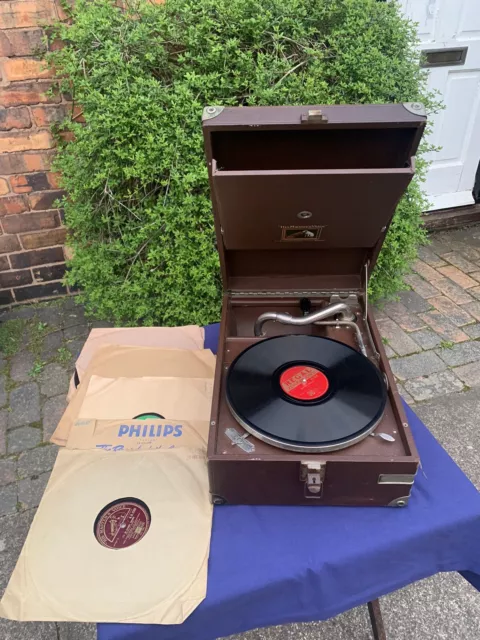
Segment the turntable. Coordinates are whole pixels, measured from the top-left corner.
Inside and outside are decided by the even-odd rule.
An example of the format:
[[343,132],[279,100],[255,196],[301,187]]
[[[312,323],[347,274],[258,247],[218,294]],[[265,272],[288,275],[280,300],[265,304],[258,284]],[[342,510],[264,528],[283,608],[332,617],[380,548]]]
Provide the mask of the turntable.
[[406,506],[420,461],[375,321],[368,305],[368,281],[397,205],[414,174],[414,158],[426,121],[422,104],[304,107],[207,107],[204,111],[203,126],[224,294],[208,453],[210,487],[214,504]]

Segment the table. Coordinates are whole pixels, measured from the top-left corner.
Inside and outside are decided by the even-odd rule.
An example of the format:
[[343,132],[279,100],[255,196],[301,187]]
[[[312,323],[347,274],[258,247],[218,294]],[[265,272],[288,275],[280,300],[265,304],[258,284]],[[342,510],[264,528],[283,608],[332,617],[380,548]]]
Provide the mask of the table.
[[[480,591],[480,494],[412,411],[406,406],[409,421],[422,462],[407,508],[297,507],[277,507],[221,506],[214,509],[207,598],[182,625],[142,625],[98,624],[98,640],[210,640],[264,626],[326,619],[368,602],[375,638],[384,639],[377,598],[441,571],[458,571]],[[218,338],[218,324],[206,328],[205,346],[215,351]]]

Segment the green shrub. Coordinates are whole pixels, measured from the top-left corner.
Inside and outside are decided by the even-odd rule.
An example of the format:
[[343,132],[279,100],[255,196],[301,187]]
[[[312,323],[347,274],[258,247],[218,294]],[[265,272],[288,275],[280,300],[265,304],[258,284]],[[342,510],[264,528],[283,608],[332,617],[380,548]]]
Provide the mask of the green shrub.
[[[218,320],[221,288],[201,130],[201,115],[204,105],[284,105],[421,101],[432,107],[415,51],[415,27],[400,16],[397,4],[363,0],[169,0],[162,6],[134,0],[123,12],[108,0],[76,0],[72,26],[59,26],[55,34],[66,42],[66,47],[49,55],[64,83],[82,109],[86,124],[70,123],[76,140],[61,147],[56,163],[70,198],[65,203],[66,219],[74,252],[67,281],[82,288],[88,308],[98,315],[126,323],[205,323]],[[423,236],[418,219],[424,203],[417,178],[401,203],[371,284],[371,292],[378,297],[398,289],[401,276]]]

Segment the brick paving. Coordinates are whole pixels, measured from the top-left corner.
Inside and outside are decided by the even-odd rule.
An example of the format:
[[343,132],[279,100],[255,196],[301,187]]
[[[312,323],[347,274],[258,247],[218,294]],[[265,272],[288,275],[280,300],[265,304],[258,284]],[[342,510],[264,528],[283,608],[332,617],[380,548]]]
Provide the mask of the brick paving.
[[[13,354],[0,356],[0,592],[2,594],[13,569],[28,529],[28,525],[42,496],[57,454],[57,447],[48,441],[65,408],[69,380],[74,368],[74,358],[81,348],[91,326],[105,326],[105,323],[89,323],[85,318],[83,310],[70,298],[43,304],[15,308],[0,315],[0,335],[5,326],[19,326],[22,334],[17,337],[18,347]],[[96,637],[95,626],[83,624],[21,623],[0,619],[0,638],[7,640],[92,640]]]
[[[48,304],[19,307],[0,315],[0,331],[8,321],[22,324],[16,352],[0,356],[0,595],[6,586],[54,463],[57,448],[48,441],[66,405],[66,392],[74,363],[91,326],[106,326],[106,323],[89,323],[80,307],[70,298]],[[404,278],[409,289],[399,292],[397,300],[378,305],[375,312],[388,356],[402,395],[421,415],[450,397],[461,404],[462,392],[467,399],[470,388],[480,387],[480,226],[458,231],[434,234],[430,245],[421,248],[412,272]],[[439,576],[385,598],[386,618],[392,618],[391,639],[402,638],[397,622],[415,593],[420,592],[420,601],[429,607],[441,597],[440,593],[432,596],[447,580],[457,589],[457,597],[449,610],[448,600],[442,604],[442,612],[438,613],[432,627],[448,628],[452,620],[459,624],[463,619],[480,620],[480,606],[461,579]],[[0,638],[11,640],[95,640],[95,626],[85,624],[17,623],[0,619]],[[327,622],[315,627],[324,639],[339,638],[336,622]],[[272,630],[272,638],[287,638],[294,630],[296,637],[304,637],[299,625]],[[361,614],[352,612],[337,620],[346,620],[345,634],[351,628],[350,638],[358,637],[354,621]],[[462,613],[461,601],[468,601],[472,613]],[[270,637],[268,631],[250,632],[256,638]],[[423,635],[427,640],[440,637],[438,628],[430,635]],[[449,635],[454,640],[465,637],[460,634]]]
[[480,289],[478,284],[480,272],[480,227],[471,227],[461,230],[434,234],[430,245],[420,248],[417,261],[413,265],[413,273],[404,278],[409,290],[398,293],[398,301],[380,304],[377,313],[377,322],[384,341],[389,348],[390,363],[397,380],[408,393],[410,403],[415,404],[436,397],[460,392],[470,387],[480,386],[480,337]]

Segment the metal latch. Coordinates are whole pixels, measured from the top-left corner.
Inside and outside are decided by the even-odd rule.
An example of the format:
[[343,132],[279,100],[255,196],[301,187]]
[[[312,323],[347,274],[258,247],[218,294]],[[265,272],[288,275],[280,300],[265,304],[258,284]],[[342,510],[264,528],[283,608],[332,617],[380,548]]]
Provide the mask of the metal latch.
[[326,467],[326,462],[306,461],[300,463],[300,480],[304,483],[305,497],[310,498],[319,498],[322,496]]
[[302,114],[301,119],[302,123],[328,123],[328,117],[322,113],[322,110],[318,109],[310,109],[307,114]]

